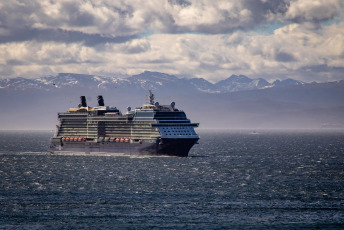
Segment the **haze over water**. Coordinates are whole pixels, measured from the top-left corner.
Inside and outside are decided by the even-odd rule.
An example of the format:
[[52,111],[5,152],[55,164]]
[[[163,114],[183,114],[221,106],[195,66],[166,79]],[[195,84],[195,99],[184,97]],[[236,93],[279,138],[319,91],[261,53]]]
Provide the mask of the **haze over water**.
[[344,131],[256,131],[210,131],[200,130],[201,142],[192,149],[188,158],[168,157],[122,157],[100,156],[59,156],[46,153],[52,132],[32,132],[0,131],[0,228],[7,229],[68,229],[72,228],[91,229],[129,228],[208,229],[225,228],[258,229],[275,228],[290,229],[307,228],[340,229],[344,227]]

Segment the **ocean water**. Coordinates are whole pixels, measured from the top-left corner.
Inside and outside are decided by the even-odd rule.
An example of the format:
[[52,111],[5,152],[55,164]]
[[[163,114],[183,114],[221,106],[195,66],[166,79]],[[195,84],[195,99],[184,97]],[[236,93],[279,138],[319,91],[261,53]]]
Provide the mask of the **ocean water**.
[[46,152],[52,132],[0,131],[0,229],[240,229],[344,229],[344,131],[258,131],[254,133],[247,131],[228,131],[200,130],[201,139],[199,144],[194,146],[188,158],[168,157],[123,157],[101,156],[72,156],[52,155]]

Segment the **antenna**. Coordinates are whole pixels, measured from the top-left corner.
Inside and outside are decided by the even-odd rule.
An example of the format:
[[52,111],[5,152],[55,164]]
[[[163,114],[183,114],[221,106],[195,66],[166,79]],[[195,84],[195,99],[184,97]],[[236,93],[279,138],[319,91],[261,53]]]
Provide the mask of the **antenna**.
[[148,95],[149,103],[150,105],[154,105],[154,95],[150,89],[149,91],[149,97]]

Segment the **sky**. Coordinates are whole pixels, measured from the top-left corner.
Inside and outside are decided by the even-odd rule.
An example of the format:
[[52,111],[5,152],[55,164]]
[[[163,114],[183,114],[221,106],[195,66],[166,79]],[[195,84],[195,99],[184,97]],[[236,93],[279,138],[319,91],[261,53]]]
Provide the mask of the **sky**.
[[263,78],[270,81],[291,78],[307,82],[323,82],[344,80],[344,0],[189,0],[35,0],[0,0],[0,78],[11,78],[20,77],[33,78],[67,72],[108,76],[124,76],[138,74],[146,70],[166,73],[188,78],[201,77],[213,82],[224,79],[233,74],[242,74],[252,78]]

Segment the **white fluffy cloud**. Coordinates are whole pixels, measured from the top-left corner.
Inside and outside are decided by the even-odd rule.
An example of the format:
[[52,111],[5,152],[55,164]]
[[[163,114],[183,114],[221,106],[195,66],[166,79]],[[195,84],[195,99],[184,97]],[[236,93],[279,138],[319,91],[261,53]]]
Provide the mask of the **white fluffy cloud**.
[[286,17],[289,19],[294,19],[304,21],[319,21],[328,20],[340,15],[343,14],[344,2],[336,0],[299,0],[295,1],[292,1],[288,10],[286,13]]
[[[204,77],[212,81],[220,80],[232,74],[245,74],[251,77],[261,77],[272,80],[290,77],[308,81],[316,80],[322,81],[343,79],[344,61],[344,24],[343,20],[344,2],[337,0],[253,1],[248,0],[238,1],[172,0],[168,1],[154,0],[147,1],[139,0],[115,1],[106,0],[90,1],[63,0],[59,1],[34,1],[24,2],[16,0],[0,3],[0,77],[15,77],[20,76],[33,77],[61,72],[87,73],[92,74],[107,73],[136,74],[146,70],[157,71],[186,76]],[[260,34],[251,29],[262,26],[269,27],[269,23],[279,23],[280,27],[272,33]],[[325,25],[320,22],[332,22]]]

